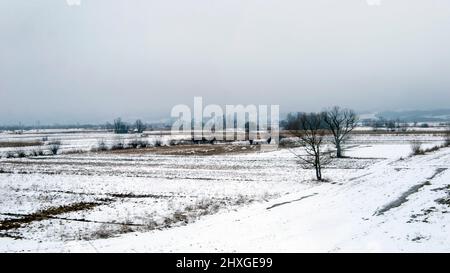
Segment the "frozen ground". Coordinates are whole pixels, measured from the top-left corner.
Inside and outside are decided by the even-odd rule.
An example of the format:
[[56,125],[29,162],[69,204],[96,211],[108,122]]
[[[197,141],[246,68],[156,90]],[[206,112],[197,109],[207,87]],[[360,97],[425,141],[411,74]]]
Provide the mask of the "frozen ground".
[[0,251],[55,251],[87,251],[91,252],[144,251],[156,252],[187,251],[266,251],[450,251],[449,180],[450,150],[446,148],[423,156],[408,157],[410,152],[409,141],[418,137],[428,146],[439,144],[442,137],[435,135],[356,135],[349,144],[347,154],[350,158],[335,161],[323,172],[330,182],[318,183],[312,180],[313,171],[300,168],[291,152],[285,149],[272,152],[255,152],[206,156],[174,156],[149,153],[137,154],[89,153],[28,158],[3,158],[0,162],[0,233]]
[[[0,132],[0,157],[9,151],[14,152],[21,150],[29,152],[38,148],[46,149],[49,143],[56,141],[61,142],[61,153],[67,153],[83,151],[89,151],[93,148],[98,147],[99,142],[103,142],[109,146],[120,141],[127,143],[135,139],[141,139],[153,143],[156,139],[160,139],[164,144],[175,137],[169,135],[171,132],[152,131],[144,132],[144,134],[127,134],[119,135],[102,130],[86,130],[82,129],[60,130],[52,129],[54,130],[34,130],[26,131],[20,134],[9,131],[5,132]],[[14,147],[15,145],[5,145],[9,143],[20,144],[34,143],[35,142],[41,142],[43,147],[21,145],[18,147]]]

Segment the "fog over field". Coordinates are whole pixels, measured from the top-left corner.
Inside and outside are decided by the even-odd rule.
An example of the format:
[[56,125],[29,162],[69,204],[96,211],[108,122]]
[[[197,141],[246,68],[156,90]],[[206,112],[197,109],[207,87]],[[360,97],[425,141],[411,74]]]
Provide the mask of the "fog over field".
[[374,110],[423,109],[449,108],[447,103],[450,99],[450,37],[449,1],[404,0],[380,1],[381,5],[369,5],[367,0],[334,1],[330,0],[303,1],[248,0],[210,1],[188,0],[150,1],[100,0],[80,1],[80,5],[68,5],[65,0],[25,1],[1,0],[0,6],[0,124],[34,123],[39,120],[42,124],[87,122],[91,123],[102,122],[120,116],[127,118],[139,117],[149,120],[167,117],[175,103],[192,104],[193,96],[203,96],[206,103],[225,104],[280,104],[282,112],[299,111],[317,111],[334,104],[350,107],[359,111]]

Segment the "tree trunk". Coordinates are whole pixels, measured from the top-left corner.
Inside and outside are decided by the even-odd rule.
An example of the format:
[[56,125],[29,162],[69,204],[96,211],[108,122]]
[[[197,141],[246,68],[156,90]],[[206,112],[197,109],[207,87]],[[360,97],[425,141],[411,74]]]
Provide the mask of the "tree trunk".
[[315,166],[316,173],[316,177],[318,181],[321,181],[322,179],[321,171],[321,167],[320,163],[317,162]]
[[322,181],[322,178],[321,171],[320,167],[317,167],[316,174],[317,179],[318,181]]
[[336,142],[337,156],[336,154],[337,158],[341,158],[343,157],[342,154],[341,144],[340,142]]

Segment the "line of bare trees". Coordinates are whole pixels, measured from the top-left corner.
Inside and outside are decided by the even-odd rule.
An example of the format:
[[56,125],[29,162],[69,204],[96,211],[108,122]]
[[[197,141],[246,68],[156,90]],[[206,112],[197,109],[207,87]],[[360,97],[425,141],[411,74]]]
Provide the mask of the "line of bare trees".
[[133,130],[133,132],[141,133],[145,131],[146,125],[140,120],[136,120],[135,124],[134,125],[130,125],[124,122],[123,122],[121,118],[118,118],[114,120],[113,129],[115,134],[124,134],[129,133],[130,130]]
[[306,167],[311,167],[315,169],[316,177],[319,181],[323,181],[322,170],[323,166],[329,164],[332,158],[331,151],[325,150],[325,138],[327,135],[331,136],[331,141],[336,150],[336,158],[340,158],[344,157],[343,152],[343,145],[348,138],[350,133],[356,126],[358,119],[356,114],[353,110],[341,108],[336,106],[319,113],[301,113],[289,114],[285,125],[285,129],[295,136],[299,138],[301,146],[304,148],[304,153],[300,154],[290,150],[298,158],[300,163]]

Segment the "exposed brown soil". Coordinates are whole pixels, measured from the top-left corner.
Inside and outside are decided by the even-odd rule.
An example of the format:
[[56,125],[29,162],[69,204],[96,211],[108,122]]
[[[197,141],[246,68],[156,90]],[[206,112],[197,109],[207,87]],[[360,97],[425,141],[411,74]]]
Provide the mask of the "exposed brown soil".
[[18,142],[20,141],[3,141],[5,142],[0,142],[0,148],[11,148],[24,147],[35,146],[39,146],[43,145],[43,143],[39,141],[30,141],[26,142],[22,141]]
[[79,203],[75,203],[73,204],[56,207],[51,208],[43,210],[27,215],[20,216],[19,218],[7,219],[0,222],[0,231],[4,231],[12,229],[15,229],[32,222],[46,220],[51,218],[56,215],[60,215],[60,214],[79,211],[91,209],[103,203],[85,202],[81,202]]

